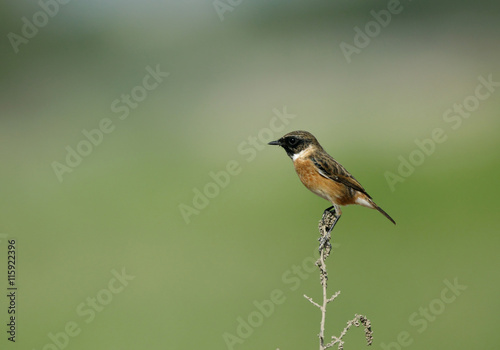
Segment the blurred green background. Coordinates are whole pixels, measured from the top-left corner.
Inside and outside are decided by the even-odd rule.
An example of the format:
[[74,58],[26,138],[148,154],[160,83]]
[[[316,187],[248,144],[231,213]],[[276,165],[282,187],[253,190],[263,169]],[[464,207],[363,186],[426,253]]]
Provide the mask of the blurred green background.
[[[206,349],[317,349],[320,314],[302,295],[321,298],[318,272],[311,268],[317,246],[317,223],[328,203],[303,189],[284,150],[263,145],[289,131],[303,129],[314,133],[327,151],[346,167],[398,224],[394,226],[376,211],[349,206],[334,231],[335,252],[329,259],[329,292],[343,291],[327,312],[327,335],[338,334],[356,312],[369,316],[375,333],[374,349],[497,349],[496,324],[499,309],[498,202],[500,87],[480,88],[482,99],[474,97],[481,77],[500,82],[499,8],[498,2],[403,1],[383,26],[376,24],[373,13],[387,13],[388,1],[171,1],[71,1],[66,4],[44,1],[2,3],[0,154],[2,160],[1,183],[0,270],[6,271],[7,239],[17,240],[17,344],[8,342],[5,325],[0,344],[21,349],[177,349],[196,346]],[[421,159],[415,140],[428,140],[439,127],[447,138]],[[411,159],[420,164],[390,187],[386,172],[398,175],[401,159]],[[349,330],[344,349],[365,348],[362,329]],[[196,191],[206,189],[213,198],[197,199],[200,210],[184,219],[180,208],[192,207]],[[357,29],[371,33],[347,59],[340,43],[354,45]],[[8,324],[8,298],[0,298],[0,323]],[[65,163],[69,149],[86,153],[80,160],[73,154],[73,167]],[[237,175],[221,176],[228,163],[237,166]],[[281,125],[275,115],[285,112],[293,116]],[[471,112],[446,112],[465,103]],[[223,187],[213,185],[212,172],[220,175]],[[124,273],[135,278],[120,282],[114,275]],[[110,133],[94,132],[105,122]],[[53,162],[67,171],[57,176]],[[89,144],[85,131],[94,135],[94,145]],[[3,276],[0,287],[6,295],[7,281]],[[164,75],[147,78],[153,69]],[[271,294],[280,301],[270,306]],[[134,95],[127,106],[126,95]],[[460,285],[452,291],[448,284]]]

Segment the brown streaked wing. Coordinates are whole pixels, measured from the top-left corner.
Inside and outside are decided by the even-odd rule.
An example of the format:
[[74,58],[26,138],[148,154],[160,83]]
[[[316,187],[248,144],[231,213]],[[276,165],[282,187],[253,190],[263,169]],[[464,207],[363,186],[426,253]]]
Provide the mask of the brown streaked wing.
[[336,161],[329,155],[326,153],[324,153],[319,155],[311,156],[311,159],[315,165],[318,171],[322,176],[345,185],[368,196],[370,199],[371,197],[365,190],[362,186],[343,166]]

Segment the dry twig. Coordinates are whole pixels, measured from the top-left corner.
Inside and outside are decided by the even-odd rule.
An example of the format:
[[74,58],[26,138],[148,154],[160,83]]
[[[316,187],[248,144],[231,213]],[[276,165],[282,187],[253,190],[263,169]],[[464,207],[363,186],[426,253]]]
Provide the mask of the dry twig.
[[371,329],[371,323],[365,316],[356,314],[354,319],[348,321],[346,326],[338,337],[332,336],[332,341],[326,344],[325,343],[325,330],[326,312],[327,304],[334,301],[340,294],[340,290],[328,298],[327,295],[327,287],[328,275],[325,260],[330,254],[332,247],[330,243],[330,229],[335,221],[336,217],[336,212],[334,211],[325,210],[319,223],[320,239],[320,256],[316,264],[320,271],[320,282],[322,286],[323,294],[323,299],[321,304],[317,303],[310,297],[304,294],[304,297],[321,310],[320,334],[318,334],[319,340],[319,349],[324,350],[334,346],[336,344],[338,344],[338,349],[342,350],[345,342],[342,339],[353,325],[357,327],[363,325],[365,330],[365,334],[367,345],[371,345],[373,341],[373,333]]

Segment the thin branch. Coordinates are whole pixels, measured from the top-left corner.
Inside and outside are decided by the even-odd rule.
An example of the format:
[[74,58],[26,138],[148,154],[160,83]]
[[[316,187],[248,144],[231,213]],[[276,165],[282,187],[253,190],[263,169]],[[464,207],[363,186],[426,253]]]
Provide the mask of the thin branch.
[[327,303],[334,301],[336,297],[337,298],[340,294],[340,291],[337,291],[331,298],[327,299]]
[[315,302],[314,302],[312,298],[307,296],[307,295],[304,294],[304,297],[312,303],[312,304],[321,309],[321,306]]
[[319,349],[322,350],[326,349],[324,342],[326,315],[326,309],[329,299],[327,296],[327,287],[328,275],[325,260],[329,255],[331,250],[329,230],[336,218],[334,214],[329,211],[325,211],[319,224],[320,238],[320,257],[316,264],[320,271],[320,282],[322,286],[323,298],[323,302],[320,308],[321,312],[320,330],[319,337]]

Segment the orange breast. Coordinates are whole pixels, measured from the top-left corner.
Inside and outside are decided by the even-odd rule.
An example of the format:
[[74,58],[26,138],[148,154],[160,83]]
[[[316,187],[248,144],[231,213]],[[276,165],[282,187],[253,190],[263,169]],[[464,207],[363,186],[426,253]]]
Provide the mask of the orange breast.
[[354,204],[354,196],[352,196],[345,185],[324,177],[318,173],[314,164],[309,158],[299,158],[294,161],[295,169],[302,183],[312,192],[334,204],[341,205]]

